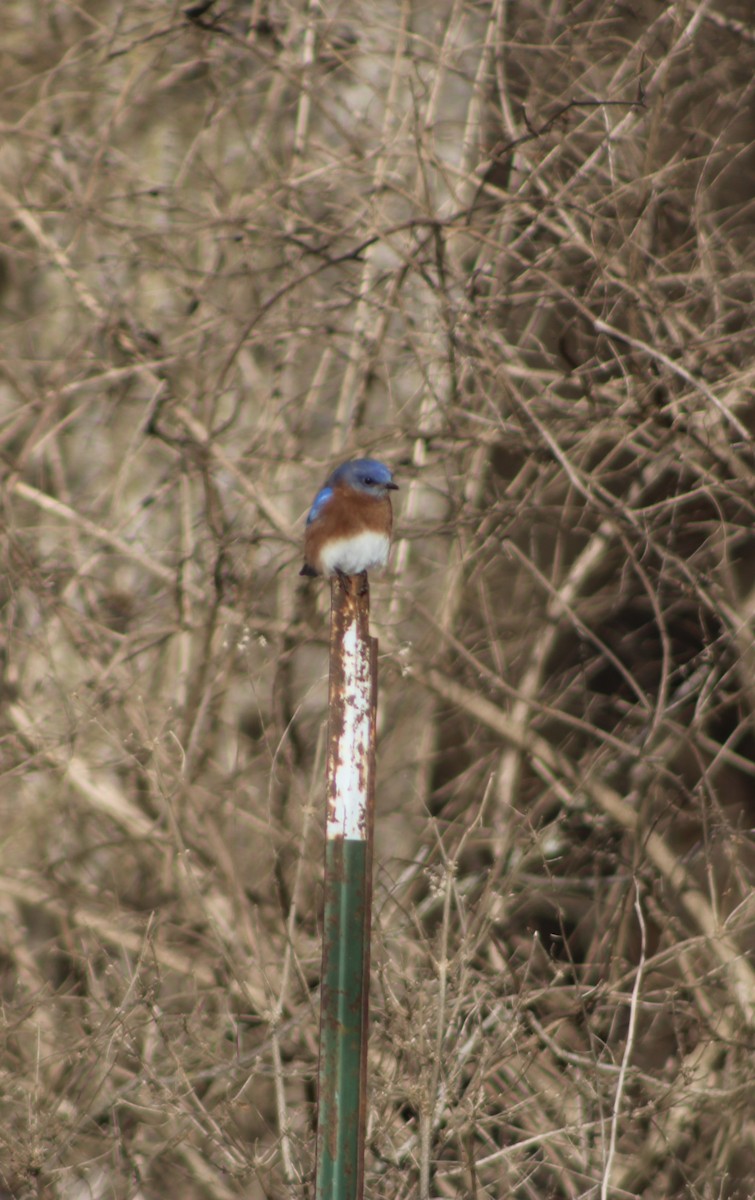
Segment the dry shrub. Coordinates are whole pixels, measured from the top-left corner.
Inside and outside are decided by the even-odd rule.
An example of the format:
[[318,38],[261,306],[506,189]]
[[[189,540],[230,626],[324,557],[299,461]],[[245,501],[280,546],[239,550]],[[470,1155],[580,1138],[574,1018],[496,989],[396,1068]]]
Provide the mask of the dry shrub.
[[745,1],[394,4],[86,2],[11,0],[4,6],[1,455],[3,480],[2,1011],[0,1182],[17,1197],[274,1197],[310,1195],[317,1046],[326,589],[297,580],[302,515],[330,463],[358,451],[384,456],[402,484],[393,570],[372,589],[381,647],[381,713],[367,1196],[746,1198],[752,1177],[752,841],[755,745],[752,327],[753,37]]

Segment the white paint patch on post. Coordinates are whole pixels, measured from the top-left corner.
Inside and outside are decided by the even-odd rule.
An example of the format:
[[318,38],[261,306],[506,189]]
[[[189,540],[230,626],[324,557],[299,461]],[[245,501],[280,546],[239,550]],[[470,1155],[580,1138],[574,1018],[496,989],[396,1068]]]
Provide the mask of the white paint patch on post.
[[340,706],[342,715],[335,745],[331,743],[332,762],[328,801],[327,838],[367,839],[369,780],[370,772],[372,681],[369,637],[361,636],[355,606],[349,606],[343,631],[342,653],[342,668]]

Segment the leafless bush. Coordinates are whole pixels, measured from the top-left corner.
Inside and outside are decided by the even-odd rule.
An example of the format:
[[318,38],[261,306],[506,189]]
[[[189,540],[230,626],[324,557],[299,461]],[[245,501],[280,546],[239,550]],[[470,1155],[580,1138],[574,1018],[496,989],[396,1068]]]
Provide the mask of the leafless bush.
[[4,7],[1,447],[3,480],[2,997],[0,1183],[11,1197],[254,1197],[310,1196],[317,1036],[326,590],[297,580],[302,515],[329,464],[356,451],[380,454],[395,468],[402,487],[393,570],[372,588],[381,649],[381,729],[367,1193],[368,1197],[739,1198],[752,1195],[752,840],[755,757],[755,579],[752,326],[753,42],[745,0],[397,3],[132,3],[11,0]]

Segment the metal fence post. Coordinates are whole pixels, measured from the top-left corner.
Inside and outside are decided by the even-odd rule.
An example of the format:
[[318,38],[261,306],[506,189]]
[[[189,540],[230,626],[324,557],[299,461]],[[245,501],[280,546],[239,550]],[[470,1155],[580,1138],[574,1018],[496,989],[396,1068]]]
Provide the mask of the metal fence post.
[[372,877],[377,643],[369,634],[369,592],[366,574],[345,580],[334,576],[331,582],[331,622],[325,873],[316,1182],[316,1200],[361,1200],[363,1193],[364,1145]]

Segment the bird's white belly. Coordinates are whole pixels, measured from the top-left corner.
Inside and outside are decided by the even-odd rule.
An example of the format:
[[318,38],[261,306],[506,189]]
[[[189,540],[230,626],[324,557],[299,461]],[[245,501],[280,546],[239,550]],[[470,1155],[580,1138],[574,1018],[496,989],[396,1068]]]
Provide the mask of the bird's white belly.
[[340,571],[348,575],[354,575],[386,564],[390,545],[389,538],[384,534],[367,531],[351,537],[332,541],[322,548],[321,557],[322,568],[325,574],[330,575]]

